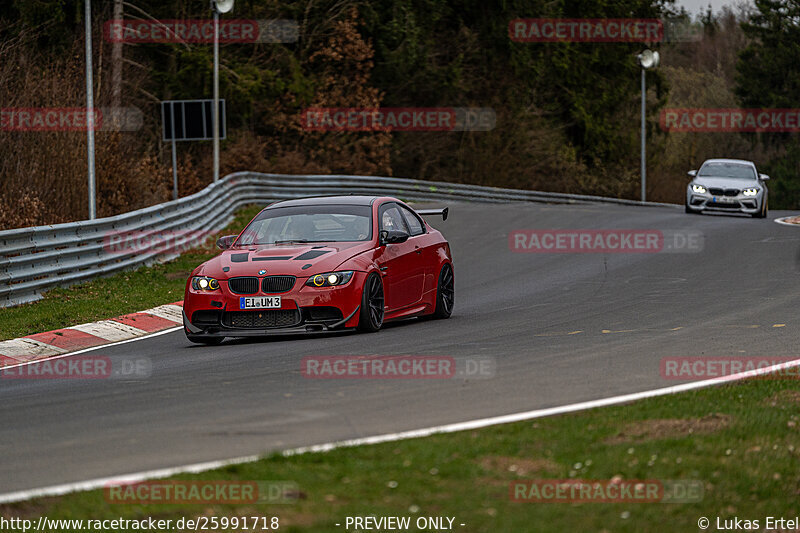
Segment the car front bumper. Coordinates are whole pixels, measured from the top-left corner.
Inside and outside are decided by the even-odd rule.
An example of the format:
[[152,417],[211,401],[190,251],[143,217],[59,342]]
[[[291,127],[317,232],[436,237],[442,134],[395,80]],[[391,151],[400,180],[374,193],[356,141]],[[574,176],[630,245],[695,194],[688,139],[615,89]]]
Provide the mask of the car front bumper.
[[704,211],[725,212],[736,212],[748,214],[754,214],[760,212],[763,193],[753,196],[747,196],[740,194],[736,196],[716,196],[706,193],[698,193],[687,190],[687,204],[690,209],[700,212]]
[[[344,331],[351,330],[355,326],[349,327],[343,326],[347,319],[340,324],[335,324],[315,323],[311,322],[289,327],[253,328],[239,328],[223,326],[195,326],[189,322],[184,311],[183,315],[184,329],[187,334],[200,337],[238,337],[282,335],[316,334],[320,333]],[[352,316],[356,316],[360,306],[353,311]]]
[[[215,291],[194,291],[188,283],[184,299],[183,318],[185,333],[200,337],[235,337],[304,334],[346,330],[357,326],[362,295],[362,288],[367,273],[357,272],[345,286],[320,288],[304,286],[307,278],[298,278],[290,291],[276,294],[264,294],[260,292],[246,295],[235,294],[230,291],[226,280],[220,280],[220,289]],[[280,309],[240,309],[240,299],[244,296],[281,296],[281,305]]]

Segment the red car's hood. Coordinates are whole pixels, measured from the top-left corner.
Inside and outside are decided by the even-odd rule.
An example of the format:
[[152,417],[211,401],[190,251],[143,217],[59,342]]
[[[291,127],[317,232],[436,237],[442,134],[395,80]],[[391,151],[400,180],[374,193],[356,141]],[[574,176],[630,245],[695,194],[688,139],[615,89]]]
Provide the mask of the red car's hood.
[[[373,247],[371,241],[363,242],[319,243],[250,246],[226,250],[216,257],[199,266],[195,274],[209,276],[219,279],[226,279],[237,276],[290,275],[301,277],[334,270],[346,260]],[[313,265],[303,270],[302,266]],[[260,274],[262,270],[267,271]]]

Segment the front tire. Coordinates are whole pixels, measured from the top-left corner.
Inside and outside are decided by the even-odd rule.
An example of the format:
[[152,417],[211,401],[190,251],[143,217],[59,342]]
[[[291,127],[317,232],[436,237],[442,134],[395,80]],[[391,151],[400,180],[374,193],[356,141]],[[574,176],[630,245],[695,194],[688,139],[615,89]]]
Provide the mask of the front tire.
[[436,319],[445,319],[451,316],[454,304],[454,276],[451,264],[445,264],[441,269],[437,288],[436,307],[432,317]]
[[382,281],[380,276],[374,272],[368,275],[363,288],[359,322],[357,328],[363,332],[377,332],[381,327],[383,323],[384,313],[384,294]]

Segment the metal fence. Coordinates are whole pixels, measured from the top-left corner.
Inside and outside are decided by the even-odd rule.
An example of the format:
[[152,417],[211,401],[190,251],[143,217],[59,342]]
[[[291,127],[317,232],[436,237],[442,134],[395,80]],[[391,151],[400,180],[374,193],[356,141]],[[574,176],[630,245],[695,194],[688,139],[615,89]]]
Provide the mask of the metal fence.
[[[238,172],[227,176],[194,195],[120,215],[96,220],[0,231],[0,307],[6,307],[40,299],[42,290],[56,286],[64,286],[176,256],[179,250],[203,240],[202,233],[223,228],[233,217],[235,210],[243,205],[268,202],[272,200],[344,193],[383,194],[411,201],[537,202],[548,203],[591,203],[598,202],[637,205],[644,205],[636,201],[589,196],[538,192],[396,178],[360,176],[318,175],[287,175]],[[110,237],[121,232],[136,232],[146,244],[124,251],[109,248]],[[163,241],[145,237],[163,235],[170,232],[175,236],[166,250]],[[649,203],[645,205],[668,205]]]

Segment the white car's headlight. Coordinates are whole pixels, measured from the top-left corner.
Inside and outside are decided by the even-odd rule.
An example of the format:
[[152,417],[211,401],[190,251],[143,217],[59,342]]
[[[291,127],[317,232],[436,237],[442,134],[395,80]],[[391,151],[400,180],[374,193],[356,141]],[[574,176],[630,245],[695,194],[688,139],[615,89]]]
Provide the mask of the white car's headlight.
[[756,196],[759,190],[758,188],[747,188],[742,191],[744,196]]
[[693,192],[698,193],[706,193],[707,191],[705,187],[701,185],[697,184],[692,184],[692,188]]

